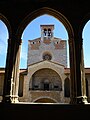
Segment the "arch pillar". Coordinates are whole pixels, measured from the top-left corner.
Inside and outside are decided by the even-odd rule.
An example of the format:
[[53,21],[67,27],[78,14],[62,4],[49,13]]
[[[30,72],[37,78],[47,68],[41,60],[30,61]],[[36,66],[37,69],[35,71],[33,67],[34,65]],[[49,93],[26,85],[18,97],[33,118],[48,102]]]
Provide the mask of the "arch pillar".
[[[13,68],[12,76],[11,83],[11,94],[10,92],[11,96],[11,101],[12,103],[16,103],[19,102],[18,99],[18,95],[19,81],[19,72],[20,74],[19,70],[20,58],[21,45],[22,41],[23,40],[16,40],[15,45],[15,53],[14,51],[15,62]],[[17,38],[16,37],[16,39],[17,39]]]
[[3,98],[2,102],[7,103],[13,103],[18,102],[18,95],[19,79],[19,70],[20,54],[21,44],[21,40],[18,40],[18,37],[14,35],[13,35],[11,39],[8,40],[8,47],[7,58],[5,72],[4,86],[3,89]]
[[59,20],[65,27],[68,33],[69,40],[69,44],[70,58],[70,76],[71,80],[70,83],[71,81],[70,88],[71,93],[70,91],[70,97],[71,101],[70,102],[71,104],[75,104],[76,102],[76,96],[77,92],[76,89],[77,91],[76,84],[76,62],[75,49],[74,36],[74,32],[72,26],[65,16],[63,15],[59,12],[51,8],[46,7],[42,7],[42,8],[36,10],[31,13],[24,18],[24,19],[18,28],[17,34],[18,33],[20,36],[19,36],[20,38],[22,34],[25,28],[28,24],[29,23],[34,19],[39,16],[44,14],[48,14],[53,16]]
[[70,59],[69,57],[70,61],[70,104],[76,104],[76,92],[77,94],[76,87],[76,66],[75,68],[76,64],[75,51],[74,38],[71,34],[70,36],[71,36],[69,39],[69,52],[70,56],[69,54]]
[[11,26],[8,20],[4,15],[0,13],[0,21],[1,19],[3,23],[4,22],[8,30],[8,39],[9,37],[8,41],[7,54],[6,62],[5,71],[4,83],[3,88],[3,97],[2,102],[10,102],[10,95],[11,81],[12,67],[12,63],[13,59],[12,61],[13,48],[12,45],[13,47],[13,42],[11,41],[12,37],[11,38],[12,33]]
[[77,45],[77,49],[75,50],[79,50],[75,53],[77,53],[76,57],[77,57],[76,61],[77,59],[77,71],[78,69],[77,73],[78,71],[77,78],[77,97],[76,97],[78,105],[79,104],[87,104],[88,103],[86,93],[86,84],[85,75],[84,62],[83,46],[83,39],[79,37],[78,41],[79,43]]
[[11,46],[13,46],[12,40],[11,42],[11,39],[8,39],[8,43],[7,56],[6,62],[5,73],[4,83],[3,90],[3,98],[2,102],[5,102],[3,103],[7,102],[11,102],[10,96],[11,84],[12,68],[13,68],[13,57],[12,56],[13,52],[13,48],[15,48]]

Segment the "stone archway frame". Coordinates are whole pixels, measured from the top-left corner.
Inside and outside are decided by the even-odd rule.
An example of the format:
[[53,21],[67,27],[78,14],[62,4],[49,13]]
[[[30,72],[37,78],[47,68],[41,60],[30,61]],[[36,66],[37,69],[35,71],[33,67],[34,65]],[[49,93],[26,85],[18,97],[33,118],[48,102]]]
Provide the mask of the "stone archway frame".
[[[50,69],[56,72],[60,78],[62,83],[62,88],[64,86],[64,79],[67,77],[64,73],[64,66],[50,61],[45,60],[47,61],[42,61],[35,64],[33,64],[29,66],[28,67],[28,75],[27,73],[28,80],[26,81],[24,81],[23,95],[24,98],[25,96],[28,100],[27,96],[28,98],[29,94],[28,96],[29,92],[28,90],[29,88],[30,80],[32,79],[32,75],[38,71],[46,68],[49,69]],[[61,89],[65,90],[64,89],[64,88]]]
[[8,37],[10,40],[12,33],[12,32],[10,24],[8,20],[4,15],[0,13],[0,20],[6,25],[8,32]]
[[47,61],[43,61],[33,65],[32,67],[32,65],[28,67],[28,79],[27,84],[29,84],[29,82],[34,74],[38,71],[44,69],[50,69],[56,72],[60,78],[61,80],[62,86],[62,88],[64,83],[63,82],[66,77],[66,75],[64,73],[64,66],[63,65],[59,65],[52,62],[45,60]]
[[[4,23],[7,28],[8,34],[8,41],[7,39],[8,44],[7,49],[7,53],[10,53],[11,39],[12,33],[11,26],[7,18],[1,13],[0,14],[0,20]],[[9,94],[7,90],[9,88],[10,89],[9,85],[8,87],[8,83],[7,79],[9,75],[8,71],[9,73],[7,66],[9,65],[7,64],[9,60],[7,59],[9,58],[6,58],[6,62],[5,71],[5,75],[3,89],[3,100],[1,101],[5,101],[5,97],[9,97],[10,96],[10,92],[9,90]]]
[[71,82],[70,80],[71,84],[71,98],[70,96],[71,100],[71,103],[75,103],[76,101],[75,102],[76,94],[76,66],[75,51],[74,38],[74,34],[73,29],[70,23],[64,15],[63,15],[59,12],[51,8],[46,7],[42,7],[42,8],[36,10],[27,15],[19,26],[16,33],[17,34],[19,39],[21,39],[22,34],[27,25],[36,18],[42,15],[47,14],[51,15],[56,18],[64,25],[66,29],[68,34],[68,36],[69,40],[68,38],[69,43],[68,41],[69,45],[69,50],[70,66],[70,72]]
[[82,36],[83,36],[83,30],[85,26],[85,25],[90,19],[90,12],[84,16],[79,27],[79,32],[78,30],[79,35],[79,39],[80,43],[79,43],[81,46],[81,58],[80,65],[81,79],[81,96],[77,98],[81,100],[78,100],[82,103],[87,104],[88,103],[87,99],[86,90],[86,83],[85,76],[85,72],[84,67],[85,69],[84,62],[84,55],[83,44],[83,40],[84,40]]
[[83,30],[85,25],[90,19],[90,13],[89,13],[85,15],[81,22],[79,29],[79,34],[82,39]]
[[47,68],[53,70],[59,75],[62,80],[64,80],[65,77],[66,79],[66,75],[64,73],[64,66],[50,61],[46,60],[44,61],[42,61],[35,64],[33,64],[29,66],[28,67],[28,76],[29,80],[30,80],[33,74],[39,70]]
[[43,96],[39,97],[33,100],[32,102],[34,103],[38,100],[43,99],[48,99],[53,101],[53,103],[58,103],[58,101],[53,98],[46,96]]

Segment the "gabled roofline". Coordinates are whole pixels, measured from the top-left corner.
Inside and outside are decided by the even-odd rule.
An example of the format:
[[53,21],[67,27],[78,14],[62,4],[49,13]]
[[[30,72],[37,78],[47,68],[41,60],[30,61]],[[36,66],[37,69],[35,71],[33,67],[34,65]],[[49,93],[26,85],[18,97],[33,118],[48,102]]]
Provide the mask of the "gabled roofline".
[[36,62],[28,65],[28,67],[42,62],[46,61],[59,65],[63,67],[65,67],[65,66],[56,62],[48,60],[43,60]]
[[[36,38],[31,40],[27,40],[31,42],[34,41],[39,40],[37,39],[41,40],[41,37]],[[54,36],[53,38],[55,39],[59,39],[63,41],[67,41],[64,39],[64,40],[60,38],[58,38]]]

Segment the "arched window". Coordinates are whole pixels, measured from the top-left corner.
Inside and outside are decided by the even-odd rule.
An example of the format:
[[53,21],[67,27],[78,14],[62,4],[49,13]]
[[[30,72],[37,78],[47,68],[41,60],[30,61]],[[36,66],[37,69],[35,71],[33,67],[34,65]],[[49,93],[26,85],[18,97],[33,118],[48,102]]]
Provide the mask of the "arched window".
[[44,29],[44,36],[47,36],[47,31],[48,30]]
[[70,81],[68,77],[67,77],[64,82],[64,96],[66,97],[70,97]]
[[48,29],[48,36],[51,36],[51,29]]
[[44,83],[44,90],[49,90],[49,83],[45,82]]

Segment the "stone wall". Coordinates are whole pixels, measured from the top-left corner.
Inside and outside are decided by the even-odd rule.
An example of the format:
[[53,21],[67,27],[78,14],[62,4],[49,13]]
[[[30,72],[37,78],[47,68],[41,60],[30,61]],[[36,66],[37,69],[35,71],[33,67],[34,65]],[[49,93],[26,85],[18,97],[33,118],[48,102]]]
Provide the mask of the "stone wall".
[[47,45],[46,42],[41,40],[40,38],[30,41],[29,39],[28,44],[28,55],[27,64],[29,65],[43,60],[43,55],[45,52],[49,53],[52,57],[51,61],[53,61],[63,65],[66,67],[67,65],[67,49],[66,40],[62,40],[58,38],[54,38],[53,40],[45,40],[49,43]]

